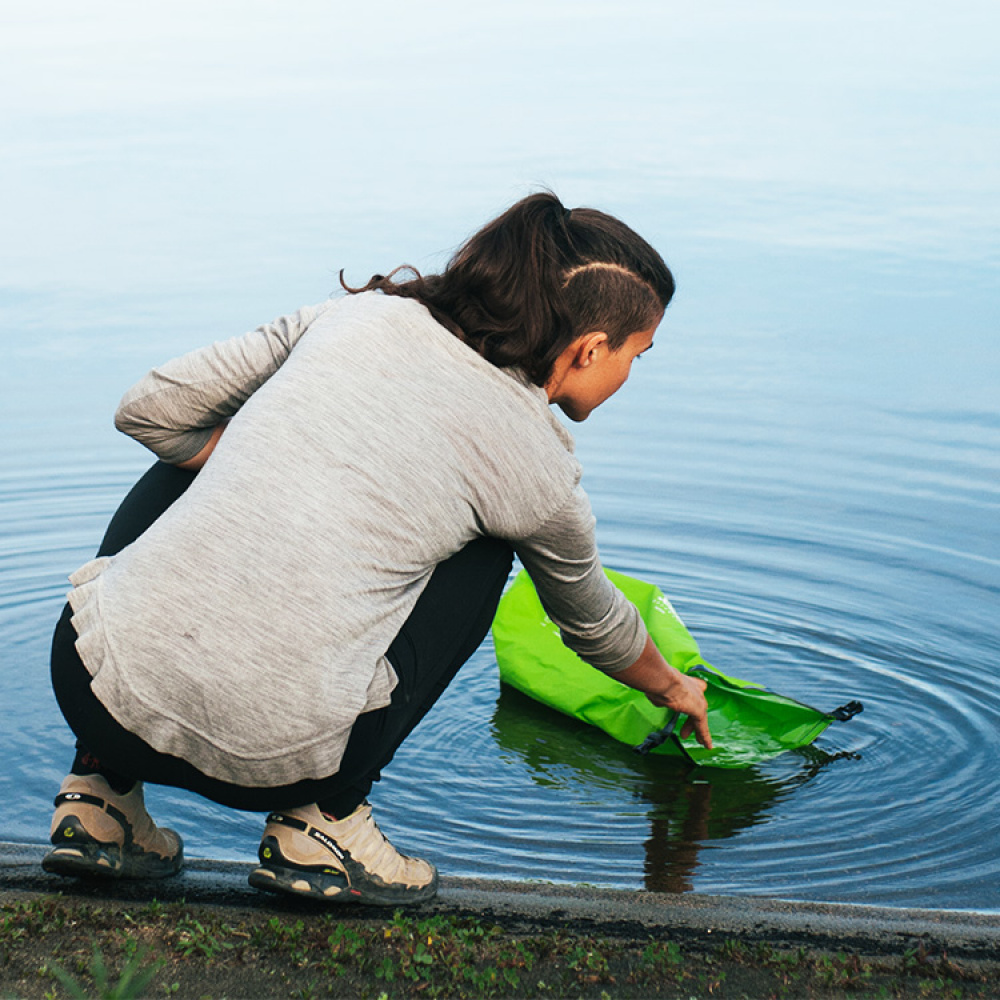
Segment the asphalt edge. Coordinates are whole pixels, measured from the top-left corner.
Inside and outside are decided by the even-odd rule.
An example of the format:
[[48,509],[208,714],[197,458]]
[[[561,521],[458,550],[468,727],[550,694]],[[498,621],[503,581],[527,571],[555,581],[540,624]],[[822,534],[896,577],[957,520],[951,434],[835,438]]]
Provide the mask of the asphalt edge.
[[[471,879],[443,876],[438,897],[418,912],[476,916],[518,930],[567,926],[597,935],[641,939],[665,935],[711,946],[725,940],[765,941],[776,947],[803,947],[826,951],[850,951],[868,955],[902,954],[915,950],[986,962],[1000,961],[1000,913],[799,902],[760,897],[672,894],[545,883]],[[105,902],[123,906],[155,900],[235,909],[316,911],[316,904],[266,895],[249,888],[246,879],[252,864],[189,858],[181,875],[162,881],[88,883],[47,874],[39,867],[46,846],[0,842],[0,902],[57,894],[67,901]],[[384,909],[344,906],[344,916],[372,919],[388,915]]]

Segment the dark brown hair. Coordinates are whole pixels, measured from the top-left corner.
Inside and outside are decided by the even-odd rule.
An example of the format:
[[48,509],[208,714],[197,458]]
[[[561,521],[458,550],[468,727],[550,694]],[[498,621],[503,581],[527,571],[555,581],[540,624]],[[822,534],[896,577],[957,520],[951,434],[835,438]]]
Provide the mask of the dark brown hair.
[[[538,386],[544,386],[560,353],[579,336],[599,330],[607,333],[611,350],[619,349],[630,335],[656,324],[674,294],[674,280],[662,257],[644,240],[618,219],[590,208],[566,209],[555,195],[545,191],[524,198],[469,238],[458,250],[440,274],[423,276],[413,268],[403,266],[387,276],[375,275],[363,288],[350,288],[341,276],[341,284],[350,293],[379,289],[386,294],[414,298],[426,306],[436,319],[490,362],[501,367],[520,366]],[[393,280],[401,272],[412,275],[408,280]]]

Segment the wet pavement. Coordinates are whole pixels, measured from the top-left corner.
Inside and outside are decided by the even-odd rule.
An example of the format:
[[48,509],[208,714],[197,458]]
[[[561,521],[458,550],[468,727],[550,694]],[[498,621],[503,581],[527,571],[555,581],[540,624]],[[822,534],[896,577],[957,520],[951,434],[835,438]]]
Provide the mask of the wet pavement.
[[[672,937],[707,942],[736,938],[745,941],[766,941],[778,947],[802,947],[830,951],[849,950],[868,955],[897,954],[917,948],[988,962],[1000,961],[1000,913],[807,903],[743,896],[676,895],[567,885],[463,879],[443,876],[438,898],[420,908],[420,912],[474,915],[513,928],[569,926],[598,934],[630,937],[669,929]],[[180,901],[236,910],[279,908],[299,903],[256,892],[246,884],[251,864],[189,859],[182,874],[164,881],[83,883],[43,873],[40,864],[45,846],[0,843],[0,901],[60,892],[65,900],[114,900],[119,902]]]

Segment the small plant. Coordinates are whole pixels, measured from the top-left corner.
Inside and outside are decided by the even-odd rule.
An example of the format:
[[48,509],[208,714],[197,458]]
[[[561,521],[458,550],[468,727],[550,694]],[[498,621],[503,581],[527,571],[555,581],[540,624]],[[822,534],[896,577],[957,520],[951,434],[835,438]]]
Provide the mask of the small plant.
[[679,945],[673,941],[651,941],[642,952],[639,965],[640,969],[650,975],[671,977],[679,984],[685,975],[683,968],[683,956]]
[[750,949],[741,941],[734,939],[727,939],[720,944],[716,950],[716,956],[721,959],[739,964],[745,964],[751,959]]
[[182,956],[187,957],[197,955],[211,961],[220,951],[232,948],[231,944],[220,939],[214,931],[192,917],[184,917],[178,922],[177,929],[178,936],[176,948]]
[[325,955],[319,962],[320,967],[334,975],[343,975],[349,966],[354,965],[360,971],[364,970],[369,964],[370,941],[349,925],[337,924],[327,939],[328,950]]
[[94,988],[84,988],[77,979],[60,966],[53,964],[48,971],[75,1000],[129,1000],[145,996],[149,986],[164,962],[161,958],[147,964],[148,950],[133,945],[116,983],[112,984],[108,968],[98,946],[94,945],[88,971]]
[[593,942],[587,941],[571,948],[566,958],[567,968],[575,972],[578,982],[592,984],[603,982],[614,982],[613,978],[610,974],[608,958],[605,950],[594,946]]
[[353,957],[363,952],[367,947],[366,939],[352,927],[341,924],[335,927],[333,932],[328,938],[328,943],[332,952]]
[[386,957],[375,967],[374,972],[376,978],[390,982],[395,979],[398,971],[395,963],[390,957]]
[[671,940],[663,942],[651,942],[642,953],[642,961],[646,964],[659,968],[665,968],[671,970],[678,968],[682,963],[682,954],[679,945]]
[[924,945],[920,944],[918,948],[905,949],[902,959],[902,968],[904,972],[913,972],[927,964],[927,955]]
[[0,922],[0,942],[9,943],[15,942],[26,935],[27,931],[26,927],[19,921],[15,915],[6,915]]
[[531,972],[537,958],[525,942],[514,941],[507,947],[499,950],[498,963],[507,968],[521,968]]

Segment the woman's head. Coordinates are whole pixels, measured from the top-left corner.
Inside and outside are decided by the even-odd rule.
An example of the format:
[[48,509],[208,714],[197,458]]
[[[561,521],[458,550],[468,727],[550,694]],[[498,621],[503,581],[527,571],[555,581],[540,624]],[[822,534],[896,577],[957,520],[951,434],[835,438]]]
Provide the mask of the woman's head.
[[538,193],[521,200],[469,238],[454,255],[441,274],[399,282],[377,275],[365,287],[418,299],[457,336],[496,366],[520,366],[535,385],[545,386],[557,360],[580,336],[599,331],[606,334],[608,349],[618,351],[634,333],[656,327],[674,292],[673,276],[657,252],[625,224],[606,214],[589,208],[566,209],[553,193]]

